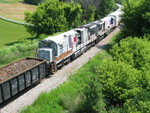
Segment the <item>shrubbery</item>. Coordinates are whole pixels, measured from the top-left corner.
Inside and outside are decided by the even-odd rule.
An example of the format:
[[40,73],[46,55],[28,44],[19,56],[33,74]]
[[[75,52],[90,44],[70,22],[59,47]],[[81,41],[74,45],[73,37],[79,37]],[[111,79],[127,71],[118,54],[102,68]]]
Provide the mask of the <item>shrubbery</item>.
[[112,54],[114,58],[114,60],[121,61],[133,66],[134,67],[138,69],[145,70],[146,70],[150,69],[150,48],[149,44],[150,46],[150,41],[148,40],[150,37],[150,35],[149,35],[142,37],[145,39],[140,39],[137,37],[129,37],[123,40],[122,40],[118,43],[114,45],[110,51],[111,55]]
[[36,49],[38,45],[36,40],[32,41],[29,41],[23,42],[16,44],[15,44],[12,46],[6,48],[0,49],[0,62],[1,66],[11,62],[18,59],[29,56],[33,56],[32,57],[36,55]]
[[24,2],[28,4],[37,5],[42,3],[46,0],[24,0]]

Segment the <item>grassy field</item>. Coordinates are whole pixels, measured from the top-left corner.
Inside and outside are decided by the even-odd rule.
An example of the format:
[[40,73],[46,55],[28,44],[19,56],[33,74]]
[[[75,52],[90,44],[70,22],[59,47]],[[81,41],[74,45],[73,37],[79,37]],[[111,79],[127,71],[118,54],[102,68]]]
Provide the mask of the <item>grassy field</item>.
[[24,12],[29,11],[33,11],[35,10],[37,6],[33,5],[31,5],[23,3],[23,0],[0,0],[0,16],[4,16],[3,17],[19,21],[24,21]]
[[24,26],[20,25],[5,21],[0,19],[0,48],[12,45],[17,42],[22,38],[30,38],[31,36],[26,30],[26,28]]
[[23,1],[21,0],[0,0],[0,3],[11,4]]

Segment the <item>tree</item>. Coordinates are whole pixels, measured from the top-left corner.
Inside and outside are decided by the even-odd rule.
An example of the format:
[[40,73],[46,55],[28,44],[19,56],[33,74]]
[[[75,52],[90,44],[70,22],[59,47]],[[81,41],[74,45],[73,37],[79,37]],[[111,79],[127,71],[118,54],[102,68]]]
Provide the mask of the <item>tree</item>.
[[142,74],[142,79],[140,81],[142,88],[149,89],[150,89],[150,58],[150,41],[148,40],[150,37],[150,35],[146,35],[143,37],[144,39],[136,37],[129,37],[120,41],[120,42],[114,45],[110,51],[110,52],[112,55],[114,60],[116,61],[120,61],[130,65],[136,69],[140,70]]
[[27,12],[26,14],[25,21],[32,25],[31,26],[27,26],[27,29],[30,33],[38,35],[43,34],[48,34],[46,35],[52,34],[54,33],[68,30],[70,28],[75,27],[81,23],[80,20],[81,22],[80,18],[82,13],[82,10],[79,4],[75,4],[72,2],[67,4],[59,1],[57,0],[49,0],[40,5],[34,13]]
[[[112,11],[115,7],[115,0],[73,0],[76,4],[77,3],[81,4],[83,11],[84,11],[83,16],[83,21],[90,22],[94,20],[100,19],[101,18],[109,14],[111,10]],[[61,1],[68,2],[73,1],[71,0],[59,0]],[[94,15],[94,19],[93,17]]]
[[150,38],[150,35],[146,35],[145,34],[144,39],[140,39],[137,37],[129,37],[120,41],[120,42],[114,45],[110,51],[110,52],[112,55],[114,59],[114,60],[121,61],[133,66],[135,68],[141,70],[150,70],[150,66],[149,68],[150,62],[150,41],[146,38]]
[[150,33],[150,6],[149,8],[150,4],[150,1],[148,0],[136,0],[138,1],[130,0],[126,0],[128,1],[127,4],[125,4],[123,11],[124,11],[124,15],[122,17],[122,22],[124,25],[124,30],[123,30],[125,35],[128,36],[142,36],[146,33]]
[[115,0],[101,0],[100,5],[99,3],[99,8],[97,10],[96,15],[96,19],[101,18],[99,17],[103,17],[107,15],[114,9],[115,9]]
[[28,4],[37,5],[42,3],[46,0],[24,0],[24,2]]
[[64,7],[65,15],[64,15],[68,24],[68,29],[74,28],[80,25],[81,25],[82,12],[83,12],[81,8],[81,5],[80,4],[76,4],[72,1],[69,3],[64,4],[65,6]]
[[93,75],[91,78],[91,79],[86,89],[85,95],[86,97],[86,102],[87,108],[86,106],[87,110],[86,108],[87,111],[85,112],[92,113],[105,113],[106,111],[105,106],[106,106],[103,98],[104,96],[102,92],[102,85],[98,80],[98,79],[97,75]]
[[131,66],[123,62],[117,61],[113,61],[106,59],[105,59],[101,61],[97,69],[97,74],[99,83],[103,84],[102,85],[102,89],[104,96],[104,97],[107,102],[106,102],[109,108],[109,105],[115,105],[120,106],[124,104],[127,100],[133,97],[138,93],[140,92],[141,86],[140,82],[141,78],[141,72],[135,69]]

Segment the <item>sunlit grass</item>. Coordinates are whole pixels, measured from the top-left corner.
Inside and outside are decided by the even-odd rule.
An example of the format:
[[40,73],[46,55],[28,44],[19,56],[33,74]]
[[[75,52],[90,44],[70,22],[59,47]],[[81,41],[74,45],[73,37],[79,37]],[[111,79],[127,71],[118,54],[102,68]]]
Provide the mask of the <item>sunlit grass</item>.
[[23,38],[23,39],[27,38],[32,37],[31,34],[29,34],[26,30],[26,28],[22,25],[15,24],[10,22],[5,21],[1,19],[0,20],[0,48],[5,47],[12,45],[17,42]]

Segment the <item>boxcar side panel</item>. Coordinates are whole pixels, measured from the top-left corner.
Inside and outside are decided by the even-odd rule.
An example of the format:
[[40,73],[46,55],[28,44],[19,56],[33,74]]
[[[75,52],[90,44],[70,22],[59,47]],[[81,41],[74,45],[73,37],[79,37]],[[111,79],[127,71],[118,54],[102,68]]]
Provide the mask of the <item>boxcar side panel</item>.
[[38,77],[39,74],[38,67],[35,68],[31,70],[32,74],[32,84],[37,83],[35,82],[39,81],[39,75]]
[[10,98],[11,96],[10,86],[9,81],[6,82],[2,84],[2,89],[4,96],[4,100],[6,100]]
[[29,71],[28,70],[25,74],[25,78],[26,82],[25,80],[26,84],[26,87],[29,87],[31,84],[31,72]]
[[14,95],[18,93],[18,83],[17,78],[13,78],[15,79],[10,80],[12,92],[12,95]]
[[2,92],[1,84],[0,87],[0,105],[3,101]]
[[21,91],[25,89],[25,81],[24,74],[18,76],[19,84],[19,91]]

